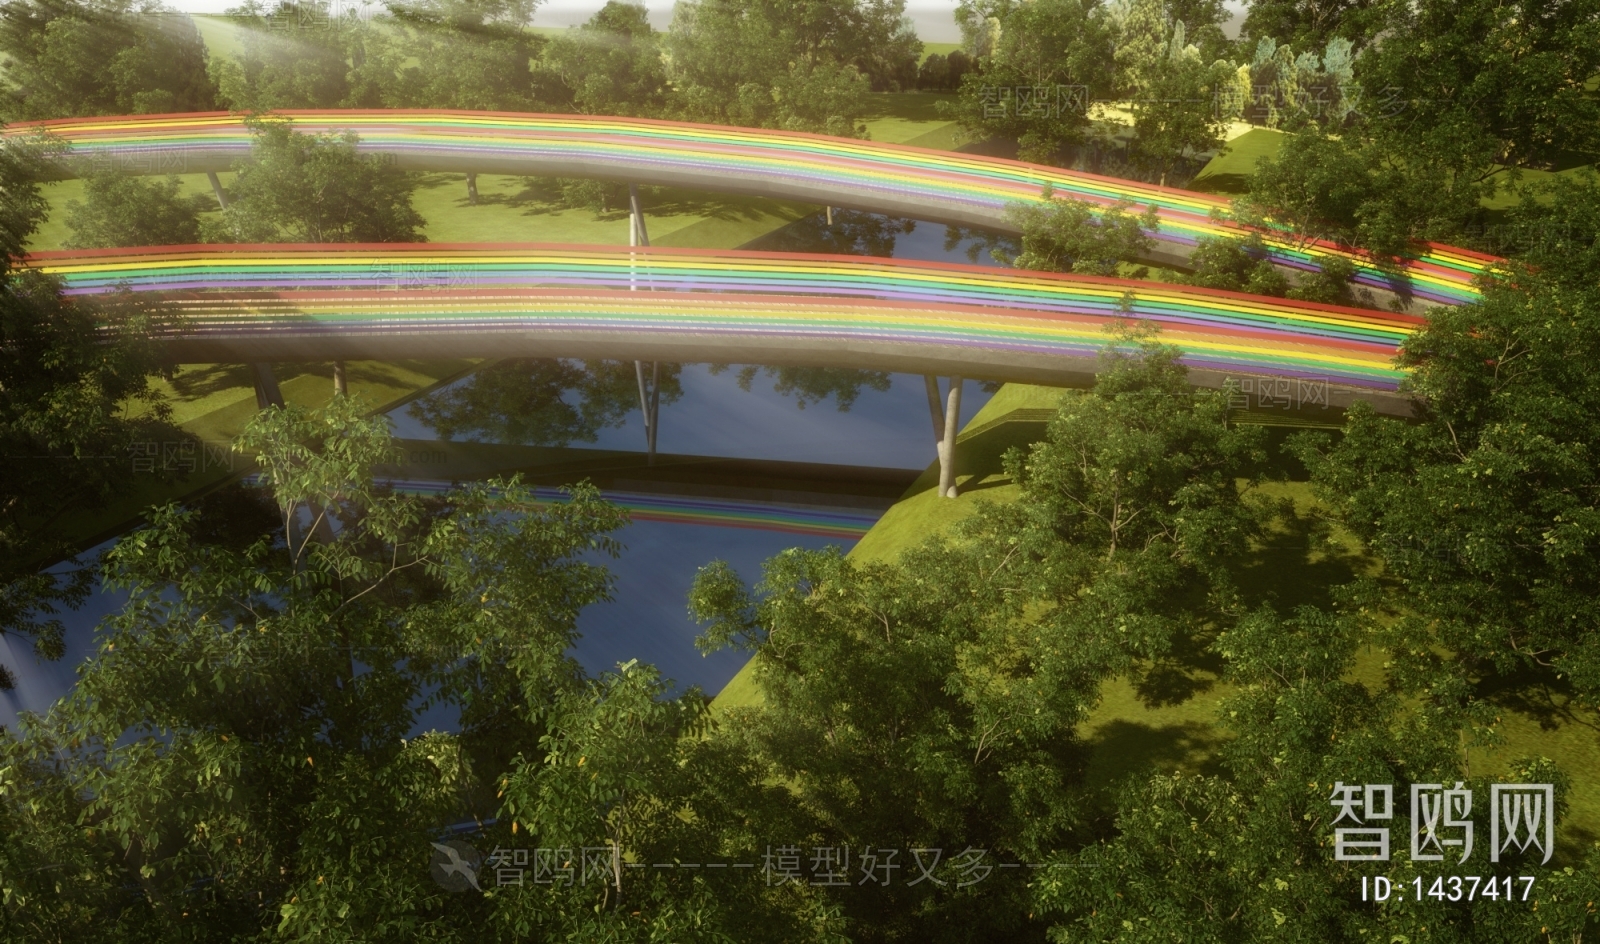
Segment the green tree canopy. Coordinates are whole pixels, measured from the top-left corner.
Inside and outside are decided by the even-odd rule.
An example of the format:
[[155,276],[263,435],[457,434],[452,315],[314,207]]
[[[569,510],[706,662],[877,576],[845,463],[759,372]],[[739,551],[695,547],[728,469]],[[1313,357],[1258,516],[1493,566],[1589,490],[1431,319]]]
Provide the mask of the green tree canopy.
[[[1093,0],[1038,0],[1026,3],[997,5],[986,21],[991,24],[978,59],[980,69],[963,75],[959,100],[939,106],[969,133],[978,137],[1017,140],[1022,159],[1050,163],[1064,159],[1068,150],[1087,141],[1093,132],[1089,108],[1092,101],[1109,97],[1116,86],[1113,63],[1115,30],[1104,7]],[[1041,89],[1048,100],[1037,101]]]
[[873,87],[889,88],[914,82],[921,45],[903,17],[904,0],[806,0],[800,3],[765,0],[695,0],[677,5],[665,43],[678,112],[694,120],[858,136],[863,133],[857,122],[865,110],[865,95]]
[[1428,325],[1405,342],[1400,361],[1413,371],[1406,387],[1419,397],[1420,422],[1408,425],[1355,409],[1340,443],[1317,448],[1305,443],[1303,454],[1341,521],[1384,556],[1414,617],[1436,626],[1442,645],[1499,673],[1529,672],[1574,691],[1588,706],[1600,705],[1600,652],[1593,627],[1600,588],[1594,585],[1596,498],[1593,413],[1600,392],[1584,368],[1600,338],[1600,298],[1588,274],[1574,281],[1521,268],[1509,282],[1491,282],[1481,303],[1432,310]]
[[253,133],[252,157],[237,164],[228,207],[216,221],[208,221],[207,240],[222,242],[422,242],[424,221],[411,204],[414,177],[357,150],[359,139],[354,133],[309,135],[294,131],[290,122],[281,119],[253,118],[246,121]]
[[36,119],[108,114],[204,111],[216,108],[216,90],[207,73],[208,55],[196,27],[187,15],[155,3],[130,4],[107,0],[10,0],[0,6],[0,56],[4,57],[5,109],[14,118]]
[[571,90],[575,107],[582,113],[612,115],[657,115],[665,108],[669,88],[659,40],[649,23],[644,5],[614,0],[610,0],[585,23],[552,41],[543,57],[548,67],[558,73],[562,82]]
[[248,0],[244,5],[229,10],[230,21],[239,28],[241,48],[235,56],[213,59],[210,71],[219,89],[221,100],[233,110],[259,112],[279,108],[323,108],[350,107],[351,87],[350,47],[363,27],[352,9],[340,8],[325,0],[280,0],[271,6],[256,0]]
[[399,102],[408,107],[452,108],[486,110],[540,110],[555,100],[570,101],[570,93],[560,89],[553,75],[533,67],[545,44],[543,38],[527,30],[538,0],[407,0],[387,4],[392,16],[405,33],[399,49],[408,59],[395,80]]
[[[55,614],[86,599],[92,575],[84,566],[58,575],[46,570],[80,550],[64,524],[75,514],[98,509],[126,490],[136,469],[134,447],[163,442],[176,444],[185,437],[165,421],[166,409],[149,382],[168,368],[152,340],[163,326],[162,313],[126,295],[97,300],[63,297],[59,282],[36,271],[16,267],[27,240],[43,218],[46,206],[37,181],[52,150],[48,143],[14,137],[0,147],[0,379],[0,454],[8,456],[0,500],[0,632],[32,639],[37,654],[50,659],[61,655],[63,626]],[[12,671],[0,665],[0,689],[13,684]]]
[[[1300,117],[1277,157],[1260,161],[1248,202],[1258,216],[1303,236],[1334,239],[1370,250],[1382,261],[1412,256],[1420,239],[1470,245],[1487,222],[1486,199],[1515,194],[1522,171],[1573,165],[1600,155],[1600,100],[1586,87],[1600,70],[1600,6],[1589,0],[1544,10],[1475,0],[1464,4],[1430,2],[1374,6],[1382,35],[1347,63],[1351,81],[1341,81],[1340,98],[1350,109]],[[1290,57],[1277,56],[1276,71],[1283,74]],[[1273,44],[1264,39],[1258,52],[1272,53]]]
[[212,199],[207,196],[180,197],[181,181],[175,176],[160,181],[112,173],[93,176],[84,182],[84,201],[69,200],[66,205],[66,223],[71,234],[66,248],[92,248],[194,244],[200,241],[199,208]]
[[1002,247],[992,251],[995,260],[1021,268],[1043,271],[1115,275],[1119,263],[1135,261],[1148,254],[1153,244],[1152,234],[1159,228],[1154,205],[1138,216],[1129,215],[1134,204],[1124,200],[1105,207],[1072,198],[1056,198],[1050,185],[1046,184],[1038,202],[1012,204],[1007,209],[1008,220],[1021,229],[1021,253],[1011,258]]
[[[1,839],[7,927],[32,939],[55,938],[81,928],[117,928],[131,936],[184,926],[200,940],[235,940],[265,933],[311,937],[333,933],[387,941],[471,921],[427,875],[431,841],[451,822],[496,812],[494,780],[509,749],[533,750],[543,712],[574,685],[580,671],[567,655],[578,610],[609,593],[606,570],[579,557],[616,550],[608,536],[623,515],[581,487],[564,503],[541,505],[516,481],[469,486],[440,503],[395,494],[373,482],[371,468],[393,456],[385,419],[363,419],[358,402],[338,396],[322,411],[272,409],[256,416],[237,445],[260,450],[268,528],[218,541],[192,509],[160,508],[108,556],[107,579],[132,597],[100,630],[100,650],[67,700],[4,739],[0,795],[6,817],[20,828]],[[462,733],[409,735],[420,710],[433,703],[459,707]],[[33,874],[17,866],[35,856],[53,856],[60,870]]]

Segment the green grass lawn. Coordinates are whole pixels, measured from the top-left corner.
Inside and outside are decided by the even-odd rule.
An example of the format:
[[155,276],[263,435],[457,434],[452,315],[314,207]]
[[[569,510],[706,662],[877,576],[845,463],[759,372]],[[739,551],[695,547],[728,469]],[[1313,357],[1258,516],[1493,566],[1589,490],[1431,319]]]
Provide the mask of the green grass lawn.
[[903,92],[899,93],[878,93],[871,96],[865,122],[870,139],[876,142],[913,145],[939,149],[952,149],[958,144],[956,124],[938,115],[938,103],[956,101],[954,93],[932,92]]
[[1221,194],[1242,194],[1248,192],[1250,177],[1254,174],[1257,161],[1263,157],[1275,157],[1281,146],[1284,133],[1272,129],[1256,128],[1233,139],[1196,176],[1188,185],[1191,190]]

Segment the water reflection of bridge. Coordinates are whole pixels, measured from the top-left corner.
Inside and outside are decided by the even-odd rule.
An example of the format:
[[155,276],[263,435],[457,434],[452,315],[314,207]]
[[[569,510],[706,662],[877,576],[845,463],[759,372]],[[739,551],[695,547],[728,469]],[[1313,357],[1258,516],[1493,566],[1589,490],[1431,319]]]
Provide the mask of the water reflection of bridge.
[[901,498],[923,470],[667,454],[657,454],[652,465],[645,453],[580,447],[531,446],[424,440],[397,440],[404,462],[374,470],[378,478],[409,482],[471,481],[520,474],[526,483],[538,486],[563,486],[587,480],[605,492],[687,498],[721,499],[758,504],[807,506],[881,513]]

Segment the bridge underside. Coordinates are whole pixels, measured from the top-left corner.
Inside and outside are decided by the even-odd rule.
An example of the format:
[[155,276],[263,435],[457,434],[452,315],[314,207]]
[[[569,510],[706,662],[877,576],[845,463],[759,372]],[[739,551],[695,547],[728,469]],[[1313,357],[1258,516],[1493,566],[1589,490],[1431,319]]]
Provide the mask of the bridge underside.
[[[267,362],[449,358],[572,358],[861,369],[1084,389],[1094,386],[1097,364],[1096,357],[953,349],[944,346],[807,338],[785,343],[755,343],[736,338],[656,338],[580,332],[435,332],[423,330],[387,336],[351,336],[320,330],[214,340],[174,338],[164,346],[176,363]],[[1259,378],[1232,371],[1190,366],[1189,379],[1199,388],[1222,389],[1226,382],[1243,383],[1246,395],[1254,399],[1280,391],[1279,398],[1301,410],[1343,409],[1361,400],[1381,414],[1411,417],[1413,401],[1397,393],[1333,383],[1324,378],[1289,377]]]

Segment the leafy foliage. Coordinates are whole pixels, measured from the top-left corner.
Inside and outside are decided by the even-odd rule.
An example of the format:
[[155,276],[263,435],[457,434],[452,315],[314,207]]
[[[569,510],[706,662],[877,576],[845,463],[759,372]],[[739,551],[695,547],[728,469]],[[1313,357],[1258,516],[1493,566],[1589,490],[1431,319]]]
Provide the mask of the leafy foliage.
[[190,17],[155,3],[137,5],[93,0],[12,0],[0,7],[0,56],[4,57],[5,110],[15,118],[37,119],[110,114],[206,111],[216,108],[215,87],[207,75],[207,52]]
[[85,202],[67,201],[66,225],[72,233],[66,248],[95,248],[194,244],[200,241],[199,208],[210,198],[199,196],[186,198],[180,196],[181,182],[176,176],[161,180],[150,180],[118,174],[104,174],[89,178],[84,184]]
[[1121,200],[1107,208],[1069,197],[1056,198],[1050,185],[1046,184],[1037,203],[1017,203],[1007,208],[1007,220],[1021,230],[1021,253],[1010,259],[1000,247],[992,251],[996,261],[1022,268],[1044,271],[1115,275],[1119,263],[1135,261],[1149,252],[1153,244],[1152,235],[1159,227],[1154,205],[1138,216],[1131,216],[1132,201]]
[[[978,137],[1017,140],[1023,160],[1053,162],[1065,156],[1066,150],[1087,140],[1092,128],[1087,101],[1106,98],[1112,91],[1113,28],[1102,6],[1077,0],[1038,0],[1029,3],[1003,4],[984,35],[990,39],[978,53],[979,70],[963,75],[958,102],[940,104],[941,111],[960,123],[968,133]],[[1016,97],[1018,88],[1032,94],[1042,87],[1052,96],[1063,89],[1083,89],[1083,100],[1032,102],[1024,110]]]
[[644,5],[610,0],[584,24],[551,42],[543,58],[548,67],[560,75],[562,82],[571,90],[575,107],[582,113],[610,115],[656,115],[664,110],[669,89],[658,37],[649,24]]
[[[0,632],[33,639],[36,655],[58,659],[63,648],[59,609],[80,604],[87,597],[92,574],[82,567],[54,575],[47,569],[79,550],[61,526],[73,513],[101,508],[128,487],[134,444],[153,440],[176,442],[183,436],[166,422],[167,412],[149,382],[168,368],[152,341],[164,324],[161,312],[125,294],[98,300],[64,298],[59,282],[36,271],[15,269],[25,243],[46,209],[37,181],[51,149],[49,143],[23,138],[8,140],[0,150],[0,384],[0,452],[8,457],[0,486]],[[0,666],[0,689],[13,685],[11,671]]]
[[1189,263],[1195,271],[1183,279],[1185,283],[1201,287],[1248,292],[1254,294],[1282,297],[1288,293],[1288,281],[1268,259],[1258,237],[1242,240],[1223,237],[1216,238],[1202,237],[1190,255]]
[[678,112],[689,119],[853,136],[865,134],[859,123],[869,90],[913,84],[920,43],[902,19],[904,0],[806,0],[800,3],[769,0],[698,0],[678,5],[665,44]]
[[[362,419],[360,404],[340,396],[321,412],[273,409],[254,418],[238,446],[257,449],[277,529],[208,544],[196,512],[167,506],[110,552],[106,579],[130,592],[130,602],[102,628],[99,651],[69,698],[4,741],[3,807],[8,817],[40,817],[50,829],[8,834],[2,842],[7,862],[71,852],[67,873],[83,893],[50,896],[46,878],[6,869],[5,921],[51,938],[89,923],[157,931],[183,922],[199,940],[233,939],[271,931],[285,937],[339,936],[404,940],[447,919],[452,904],[424,870],[436,830],[485,806],[477,765],[506,741],[536,741],[538,712],[573,685],[578,670],[566,655],[578,609],[609,592],[606,572],[579,556],[616,550],[606,534],[622,523],[622,515],[582,487],[565,503],[540,507],[516,480],[466,488],[433,505],[374,486],[370,469],[391,452],[383,419]],[[461,734],[411,733],[422,707],[451,704],[461,710]],[[70,843],[45,814],[44,804],[72,829]],[[98,883],[114,891],[131,881],[141,894],[91,892]]]
[[1436,622],[1442,644],[1468,658],[1485,660],[1503,674],[1521,667],[1558,677],[1591,703],[1600,692],[1600,653],[1594,649],[1592,573],[1594,497],[1592,450],[1595,385],[1582,367],[1595,345],[1600,301],[1591,285],[1545,279],[1523,270],[1514,285],[1491,284],[1483,303],[1433,311],[1428,326],[1406,341],[1401,360],[1414,371],[1409,384],[1421,400],[1421,423],[1403,424],[1355,410],[1342,442],[1332,447],[1303,443],[1303,453],[1345,525],[1383,553],[1417,618]]
[[[1336,808],[1330,801],[1336,783],[1394,783],[1399,799],[1413,782],[1466,782],[1476,793],[1487,793],[1487,781],[1464,776],[1458,744],[1478,717],[1451,704],[1463,687],[1373,689],[1349,679],[1357,651],[1373,630],[1358,605],[1339,615],[1304,607],[1285,620],[1265,610],[1251,615],[1215,641],[1236,694],[1224,700],[1219,717],[1234,736],[1222,753],[1228,777],[1155,776],[1118,796],[1114,837],[1056,861],[1036,888],[1039,908],[1066,921],[1054,929],[1059,940],[1085,934],[1107,941],[1355,941],[1385,939],[1509,942],[1580,935],[1593,925],[1587,902],[1596,889],[1593,858],[1583,869],[1555,869],[1522,860],[1518,873],[1535,875],[1533,908],[1485,900],[1412,899],[1409,888],[1385,908],[1360,899],[1362,880],[1371,875],[1362,863],[1333,861],[1328,844]],[[1396,862],[1383,871],[1402,886],[1421,876],[1426,887],[1438,873],[1425,862]],[[1553,778],[1546,762],[1525,766],[1525,782],[1548,782]],[[1402,837],[1410,826],[1398,803],[1391,830]],[[1481,841],[1468,868],[1489,869]],[[1475,831],[1483,836],[1487,825],[1479,804]],[[1408,707],[1401,692],[1422,702]]]
[[387,6],[406,34],[399,51],[409,62],[395,71],[395,101],[414,107],[435,107],[486,110],[541,110],[536,105],[553,99],[551,85],[532,65],[544,46],[544,40],[528,30],[537,0],[404,0]]
[[209,69],[222,101],[234,111],[262,112],[280,108],[332,108],[352,105],[351,46],[364,31],[352,8],[337,7],[322,0],[279,0],[271,4],[248,0],[242,6],[229,10],[230,21],[240,29],[241,50],[235,57],[214,59]]
[[[448,439],[460,436],[504,443],[562,446],[575,442],[595,442],[600,428],[621,426],[629,412],[639,407],[634,365],[622,362],[513,359],[481,369],[462,384],[423,398],[408,406],[408,413]],[[662,402],[671,403],[681,398],[680,365],[666,365],[660,376]],[[577,403],[567,402],[569,392]]]
[[212,242],[422,242],[423,219],[410,204],[415,179],[403,171],[357,152],[355,133],[306,135],[295,131],[287,120],[252,118],[247,121],[254,136],[251,159],[238,163],[229,205],[218,221],[207,221]]

